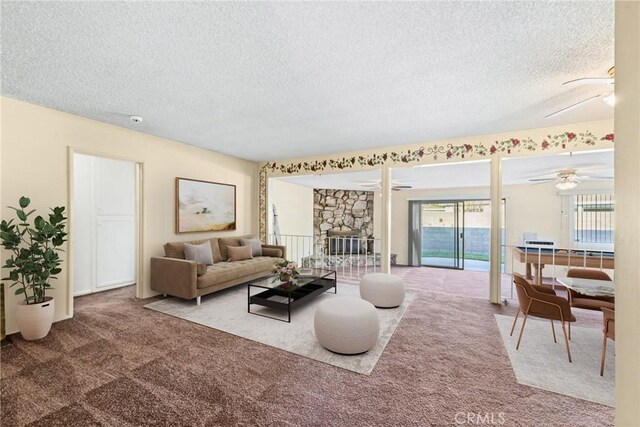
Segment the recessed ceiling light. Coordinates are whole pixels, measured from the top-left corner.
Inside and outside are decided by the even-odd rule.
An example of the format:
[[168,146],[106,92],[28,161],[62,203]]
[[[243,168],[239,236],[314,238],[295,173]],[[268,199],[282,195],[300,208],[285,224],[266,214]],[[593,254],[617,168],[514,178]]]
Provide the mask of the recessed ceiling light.
[[143,117],[139,116],[129,116],[130,120],[134,123],[139,124],[143,123],[144,120]]

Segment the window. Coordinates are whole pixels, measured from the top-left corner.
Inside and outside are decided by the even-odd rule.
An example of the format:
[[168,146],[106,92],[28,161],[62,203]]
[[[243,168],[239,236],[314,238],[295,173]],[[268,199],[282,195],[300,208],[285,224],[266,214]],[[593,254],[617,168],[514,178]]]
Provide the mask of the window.
[[582,244],[614,244],[615,204],[612,194],[579,194],[574,196],[574,242]]

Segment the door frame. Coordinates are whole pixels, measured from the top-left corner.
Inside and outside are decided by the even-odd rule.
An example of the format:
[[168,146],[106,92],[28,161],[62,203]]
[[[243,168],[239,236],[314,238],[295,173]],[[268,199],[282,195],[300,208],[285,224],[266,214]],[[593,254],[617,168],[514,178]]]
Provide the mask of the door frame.
[[[462,240],[462,248],[459,255],[461,262],[461,266],[459,267],[428,265],[422,264],[422,256],[419,257],[421,267],[441,268],[459,270],[464,270],[465,244],[466,237],[464,229],[465,223],[464,214],[464,206],[465,202],[472,202],[476,201],[489,202],[489,199],[481,198],[461,198],[457,199],[437,199],[415,200],[411,200],[414,202],[420,202],[422,204],[454,203],[462,206],[462,228],[458,227],[459,232],[458,236],[458,240]],[[503,216],[505,235],[507,231],[507,198],[502,196]],[[501,251],[501,259],[502,269],[506,269],[506,258],[502,253],[504,247],[504,243]],[[420,243],[421,241],[420,256],[422,249],[422,232],[423,228],[421,222],[420,233]],[[460,237],[460,233],[462,233],[462,237]]]
[[74,187],[74,154],[79,154],[131,162],[135,164],[135,204],[136,212],[134,216],[135,220],[135,262],[136,298],[142,298],[142,283],[144,283],[144,274],[143,261],[145,257],[143,244],[144,240],[144,162],[140,159],[93,150],[71,146],[68,146],[68,198],[67,203],[68,209],[67,213],[68,239],[68,250],[67,257],[68,261],[67,284],[67,307],[66,316],[73,317],[74,310],[74,297],[73,293],[74,277],[74,263],[73,252],[74,246],[73,213],[75,192]]

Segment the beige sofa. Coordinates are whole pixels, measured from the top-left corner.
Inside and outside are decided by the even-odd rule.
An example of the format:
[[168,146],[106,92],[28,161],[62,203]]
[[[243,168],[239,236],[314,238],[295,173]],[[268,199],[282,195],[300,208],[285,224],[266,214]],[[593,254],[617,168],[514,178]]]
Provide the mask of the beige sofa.
[[[214,238],[187,242],[172,242],[164,245],[165,257],[151,257],[151,289],[158,292],[187,299],[196,298],[197,304],[200,304],[201,296],[252,280],[269,274],[272,270],[275,263],[286,258],[286,250],[285,246],[269,245],[262,245],[263,255],[246,260],[228,262],[227,246],[241,246],[241,239],[255,236],[239,236],[235,237]],[[190,243],[199,244],[209,240],[212,250],[214,264],[205,268],[201,264],[201,275],[198,275],[198,264],[194,261],[185,260],[184,243]]]

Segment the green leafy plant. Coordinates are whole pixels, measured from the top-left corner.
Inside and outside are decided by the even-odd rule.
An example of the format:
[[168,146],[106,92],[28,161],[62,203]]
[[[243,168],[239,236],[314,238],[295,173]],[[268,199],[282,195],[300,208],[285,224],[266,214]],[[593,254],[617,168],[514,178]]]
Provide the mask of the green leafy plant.
[[58,254],[63,251],[61,247],[66,240],[65,223],[65,207],[53,207],[48,217],[48,221],[38,214],[30,224],[30,217],[35,213],[35,209],[27,211],[31,201],[26,197],[20,197],[19,202],[20,208],[8,207],[15,211],[17,219],[5,220],[0,221],[0,239],[4,248],[12,253],[3,266],[9,270],[9,275],[1,280],[11,282],[11,287],[18,286],[14,295],[23,295],[28,305],[44,302],[47,290],[53,289],[50,283],[62,270],[60,266],[62,262]]

